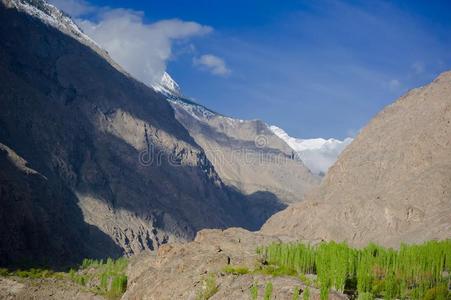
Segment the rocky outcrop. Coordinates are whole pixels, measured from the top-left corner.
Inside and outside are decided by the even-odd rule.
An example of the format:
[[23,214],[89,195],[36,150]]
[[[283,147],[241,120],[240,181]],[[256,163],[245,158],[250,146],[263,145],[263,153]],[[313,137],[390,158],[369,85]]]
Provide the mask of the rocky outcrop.
[[[251,299],[250,287],[256,282],[258,289],[258,293],[262,299],[265,286],[268,282],[272,282],[274,299],[284,299],[289,300],[293,299],[293,293],[296,287],[302,292],[306,286],[297,277],[284,276],[276,277],[254,273],[235,275],[224,272],[225,266],[237,266],[251,270],[256,266],[258,257],[255,249],[273,242],[288,242],[294,239],[270,237],[237,228],[232,228],[225,230],[201,230],[194,241],[186,244],[169,244],[160,248],[157,254],[152,256],[146,255],[134,257],[129,265],[128,271],[129,281],[128,288],[122,299],[126,300],[145,299],[151,300],[180,299],[197,299],[196,295],[203,289],[206,278],[213,277],[218,289],[209,299]],[[310,286],[310,299],[319,299],[319,291]],[[332,291],[328,299],[348,299],[343,295]]]
[[164,96],[127,75],[76,28],[69,18],[44,1],[3,0],[0,4],[0,140],[2,146],[0,152],[2,167],[0,171],[0,222],[3,226],[0,235],[0,265],[20,265],[25,257],[34,264],[67,264],[87,256],[111,256],[156,249],[168,241],[190,241],[201,228],[220,228],[236,226],[257,230],[266,218],[281,208],[279,202],[272,199],[250,199],[224,185],[204,151],[174,117],[174,112]]
[[446,71],[431,83],[421,88],[412,90],[377,115],[362,131],[353,142],[343,153],[324,179],[319,189],[308,196],[306,201],[292,206],[272,217],[262,228],[262,233],[271,235],[288,234],[306,239],[345,240],[355,245],[363,245],[371,241],[390,246],[398,246],[400,242],[414,243],[432,239],[451,239],[451,73]]
[[296,158],[292,149],[281,139],[270,130],[267,124],[259,120],[241,120],[223,116],[200,105],[179,97],[171,101],[176,113],[176,118],[184,125],[195,140],[205,151],[208,158],[212,163],[225,184],[252,198],[274,198],[286,204],[301,201],[306,193],[319,184],[320,177],[314,175],[306,168],[301,160]]

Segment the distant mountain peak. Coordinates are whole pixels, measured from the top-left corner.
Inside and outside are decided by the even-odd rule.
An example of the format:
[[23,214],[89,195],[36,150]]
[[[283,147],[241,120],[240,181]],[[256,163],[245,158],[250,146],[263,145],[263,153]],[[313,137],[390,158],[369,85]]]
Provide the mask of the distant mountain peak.
[[289,136],[284,130],[276,126],[269,126],[270,130],[289,145],[293,149],[308,168],[315,174],[326,174],[330,166],[334,164],[340,154],[353,140],[352,138],[347,138],[343,140],[334,139],[334,138],[327,139],[321,138],[305,139],[301,139]]
[[165,71],[159,83],[153,85],[152,87],[156,90],[168,96],[178,97],[182,97],[182,93],[180,87],[176,81],[166,72]]

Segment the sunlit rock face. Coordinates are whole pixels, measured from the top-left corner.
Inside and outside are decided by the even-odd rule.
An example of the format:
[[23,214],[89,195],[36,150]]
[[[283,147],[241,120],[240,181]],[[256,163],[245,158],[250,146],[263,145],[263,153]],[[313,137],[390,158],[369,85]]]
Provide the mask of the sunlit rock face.
[[272,198],[286,204],[302,201],[306,193],[319,184],[320,177],[311,173],[301,160],[294,156],[291,148],[284,141],[271,131],[267,124],[259,120],[242,120],[222,115],[183,97],[169,96],[169,100],[176,113],[176,117],[184,126],[195,140],[204,150],[207,156],[214,166],[220,177],[225,184],[253,198]]
[[390,246],[398,246],[402,242],[418,242],[434,239],[451,238],[451,125],[451,72],[445,72],[428,85],[410,91],[377,115],[344,151],[338,160],[330,169],[318,190],[308,196],[305,202],[291,207],[273,216],[262,228],[262,232],[268,234],[289,234],[307,239],[345,240],[355,245],[364,245],[370,241]]

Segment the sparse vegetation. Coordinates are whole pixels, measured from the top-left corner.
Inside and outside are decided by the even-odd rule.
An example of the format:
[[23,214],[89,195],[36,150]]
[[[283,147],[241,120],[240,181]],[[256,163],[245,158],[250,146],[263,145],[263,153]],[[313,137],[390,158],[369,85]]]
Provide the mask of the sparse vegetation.
[[265,287],[264,294],[264,300],[270,300],[272,295],[273,289],[273,287],[272,282],[268,282]]
[[252,300],[256,300],[258,297],[258,288],[257,283],[254,282],[250,289],[251,297]]
[[216,278],[214,274],[210,274],[203,280],[201,288],[197,293],[196,296],[196,300],[206,300],[213,296],[218,290],[218,286],[216,282]]
[[258,249],[259,253],[268,266],[262,266],[262,271],[274,275],[290,275],[305,276],[301,274],[316,274],[319,282],[321,299],[327,299],[330,288],[343,292],[358,294],[358,299],[372,299],[376,298],[393,299],[421,299],[425,298],[436,299],[451,297],[446,285],[450,279],[449,273],[451,269],[451,240],[445,241],[432,241],[419,245],[402,245],[398,251],[381,247],[371,244],[362,249],[354,249],[343,243],[322,243],[314,247],[300,243],[286,244],[272,244],[267,247]]
[[310,298],[310,291],[308,286],[307,286],[304,291],[303,294],[303,300],[309,300]]
[[299,297],[300,291],[299,287],[295,287],[293,291],[293,295],[292,300],[299,300]]
[[223,270],[224,273],[238,275],[242,275],[250,273],[250,271],[247,267],[237,266],[233,266],[227,265]]
[[9,270],[4,268],[0,268],[0,276],[16,276],[22,278],[28,278],[32,279],[43,278],[54,278],[62,280],[70,280],[86,288],[86,290],[105,296],[111,299],[119,299],[125,291],[127,286],[127,277],[125,274],[125,269],[128,263],[125,258],[120,258],[116,260],[110,259],[104,260],[84,259],[79,268],[72,268],[67,272],[55,272],[49,269],[33,268],[26,270]]
[[120,258],[116,260],[109,258],[105,261],[101,260],[95,260],[85,259],[82,264],[80,273],[84,273],[93,274],[93,277],[91,274],[91,279],[96,278],[100,283],[95,287],[95,291],[100,294],[104,295],[110,298],[118,298],[125,292],[127,284],[127,277],[124,272],[127,265],[127,260],[124,258]]
[[37,268],[33,268],[26,270],[22,270],[20,269],[12,271],[8,271],[7,269],[1,269],[1,276],[16,276],[22,278],[31,278],[35,279],[40,278],[49,278],[54,276],[56,274],[52,271],[47,269]]

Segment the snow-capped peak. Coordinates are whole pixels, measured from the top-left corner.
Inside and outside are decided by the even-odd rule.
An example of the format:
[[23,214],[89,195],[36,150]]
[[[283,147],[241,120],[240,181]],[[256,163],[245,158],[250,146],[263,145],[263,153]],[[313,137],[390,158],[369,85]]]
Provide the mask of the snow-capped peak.
[[171,76],[166,72],[165,71],[159,83],[153,85],[153,88],[158,91],[168,96],[182,97],[182,93],[180,88],[179,86]]
[[284,130],[276,126],[269,126],[270,130],[276,135],[283,140],[293,149],[308,168],[315,174],[325,174],[331,165],[333,165],[342,151],[351,143],[353,139],[349,137],[343,140],[333,139],[335,138],[325,139],[321,138],[307,139],[301,139],[289,136]]
[[191,115],[191,116],[200,121],[208,120],[220,114],[218,114],[211,110],[183,96],[180,88],[176,81],[165,71],[159,83],[152,86],[155,90],[163,94],[172,105],[182,109]]

